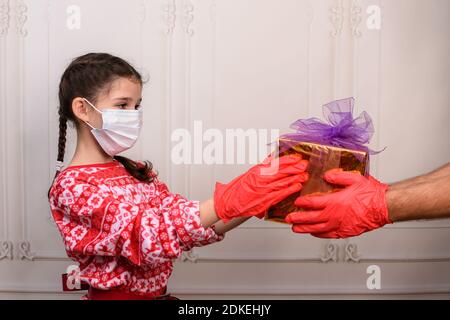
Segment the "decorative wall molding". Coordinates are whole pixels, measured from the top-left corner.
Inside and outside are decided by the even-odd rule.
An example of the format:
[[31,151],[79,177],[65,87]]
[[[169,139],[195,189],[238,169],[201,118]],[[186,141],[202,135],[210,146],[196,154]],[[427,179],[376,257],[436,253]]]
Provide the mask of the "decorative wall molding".
[[23,37],[25,37],[26,36],[28,32],[25,26],[25,24],[27,20],[27,14],[28,8],[24,0],[17,0],[16,3],[16,16],[17,30],[19,35]]
[[[341,36],[346,20],[346,7],[343,0],[336,0],[335,5],[331,7],[330,12],[331,10],[330,21],[333,28],[330,34],[335,38]],[[348,11],[349,11],[348,20],[350,27],[351,35],[356,38],[361,37],[362,33],[360,27],[362,20],[363,9],[360,4],[359,0],[347,0],[350,1]]]
[[311,46],[312,28],[314,17],[314,9],[310,1],[311,0],[307,0],[306,5],[305,13],[307,33],[306,42],[306,52],[305,71],[306,69],[305,75],[306,79],[305,80],[306,85],[305,86],[305,98],[306,96],[305,104],[308,111],[308,115],[312,114],[310,111],[311,105]]
[[140,3],[139,7],[138,18],[140,22],[141,28],[143,27],[143,23],[146,21],[147,17],[147,10],[146,1],[144,0]]
[[[215,126],[215,110],[216,106],[215,99],[216,91],[215,87],[216,83],[216,46],[217,12],[217,7],[216,0],[210,0],[209,11],[209,20],[211,29],[210,44],[211,42],[210,51],[211,56],[210,73],[210,92],[209,96],[210,114],[209,119],[211,127],[214,128]],[[214,186],[217,180],[216,171],[214,164],[210,169],[210,180],[209,185]]]
[[69,261],[73,262],[73,260],[71,259],[66,255],[62,252],[43,251],[39,251],[32,254],[32,259],[34,262],[43,261],[54,261],[56,262],[61,261],[65,262]]
[[[192,90],[191,83],[191,67],[192,63],[191,52],[191,38],[194,34],[194,30],[192,29],[191,25],[194,19],[194,7],[191,0],[184,0],[184,5],[183,24],[185,36],[185,63],[184,96],[185,122],[185,127],[190,129],[191,125],[191,94]],[[184,193],[187,198],[191,198],[191,166],[186,166],[184,178],[185,178],[184,185]]]
[[[335,285],[319,286],[314,286],[310,285],[306,286],[281,288],[280,286],[264,286],[263,292],[260,287],[256,285],[248,285],[234,288],[216,286],[212,287],[204,286],[181,286],[183,287],[171,286],[169,289],[171,293],[175,295],[180,294],[203,295],[201,294],[222,295],[259,295],[263,296],[272,295],[296,295],[294,294],[303,295],[361,295],[398,294],[450,294],[450,289],[449,284],[432,285],[426,284],[406,285],[385,286],[380,290],[369,290],[356,285],[339,286]],[[10,283],[2,283],[0,286],[0,293],[51,293],[62,294],[61,286],[56,285],[50,285],[47,283],[35,283],[27,286]],[[68,294],[76,296],[86,294],[82,291],[81,292],[64,292],[64,295]]]
[[264,291],[258,285],[249,286],[249,285],[237,288],[223,287],[189,287],[185,286],[181,287],[172,286],[170,290],[173,295],[182,294],[212,294],[223,295],[227,294],[234,295],[238,294],[247,295],[292,295],[296,294],[301,295],[340,295],[375,295],[379,294],[383,295],[388,294],[434,294],[441,293],[446,294],[450,293],[450,287],[448,283],[447,284],[433,285],[423,284],[425,285],[407,285],[385,286],[379,290],[371,290],[358,286],[352,285],[346,286],[328,285],[326,286],[304,285],[296,287],[264,286]]
[[18,245],[18,258],[21,260],[26,260],[33,261],[34,259],[34,254],[35,253],[31,252],[31,244],[27,241],[20,241]]
[[345,255],[345,259],[344,257],[345,262],[359,262],[360,260],[360,258],[357,253],[357,245],[353,243],[349,243],[345,245],[344,251]]
[[[0,139],[1,146],[0,147],[0,166],[1,173],[0,216],[2,224],[2,232],[0,238],[5,240],[9,238],[8,229],[8,216],[7,193],[8,188],[7,181],[7,130],[6,126],[7,94],[7,79],[8,77],[5,71],[6,70],[7,60],[6,37],[8,33],[10,21],[10,11],[9,0],[1,0],[0,5],[0,84],[0,128],[1,132]],[[6,250],[6,254],[3,250],[0,255],[7,254],[8,250]],[[4,249],[5,244],[3,242],[1,248]]]
[[[305,255],[277,257],[268,255],[252,256],[235,254],[223,256],[217,255],[212,256],[201,252],[200,248],[194,248],[189,251],[182,252],[178,260],[184,263],[272,263],[276,262],[281,263],[327,263],[331,262],[340,263],[400,263],[441,262],[450,262],[450,256],[441,255],[443,256],[436,255],[427,257],[407,256],[402,257],[398,256],[382,256],[366,254],[364,256],[359,253],[357,244],[350,242],[344,242],[340,243],[332,242],[328,242],[323,248],[324,252],[320,254]],[[47,251],[31,252],[31,246],[29,242],[20,242],[17,247],[19,260],[45,261],[73,261],[66,256],[64,252],[54,251]]]
[[311,25],[314,19],[314,9],[312,5],[311,4],[311,0],[307,0],[306,3],[305,10],[306,22],[308,26],[312,26]]
[[[197,255],[195,258],[183,258],[182,262],[209,263],[327,263],[331,261],[338,263],[342,262],[338,257],[334,258],[333,256],[325,258],[324,256],[320,257],[271,257],[265,256],[248,258],[240,256],[224,257],[222,258]],[[407,257],[404,258],[375,256],[365,256],[364,258],[356,257],[354,262],[350,258],[344,262],[353,263],[355,262],[360,263],[414,263],[427,262],[431,263],[438,262],[450,262],[450,256],[432,257],[427,258]]]
[[[165,82],[165,117],[166,135],[164,143],[169,147],[171,142],[172,116],[172,107],[173,93],[172,86],[173,53],[174,31],[176,24],[176,13],[177,9],[176,4],[176,0],[167,0],[163,10],[164,14],[166,31],[166,51],[165,74],[166,77]],[[171,154],[169,148],[167,148],[166,156],[167,172],[167,184],[172,186],[173,178],[172,180],[173,173],[172,167],[170,164]]]
[[351,6],[350,9],[350,24],[351,28],[352,36],[356,38],[361,37],[362,33],[359,27],[362,21],[362,14],[363,10],[359,2],[359,0],[352,0]]
[[217,9],[217,7],[216,0],[210,0],[209,14],[210,22],[212,26],[216,23]]
[[[17,33],[19,37],[19,42],[17,55],[18,65],[18,96],[18,116],[19,114],[18,123],[20,132],[24,132],[24,114],[25,86],[25,43],[28,32],[26,25],[28,18],[28,7],[24,0],[16,0],[16,6],[15,8]],[[20,260],[32,260],[32,255],[30,251],[31,245],[28,240],[28,220],[25,197],[25,187],[27,184],[27,178],[25,174],[24,155],[25,155],[24,140],[24,136],[20,137],[17,137],[17,143],[19,146],[19,160],[17,164],[20,169],[18,178],[21,182],[20,184],[19,195],[16,200],[21,202],[17,207],[22,217],[22,237],[23,241],[19,242],[17,247],[18,251],[18,256]]]
[[194,19],[193,10],[194,12],[194,7],[191,1],[192,0],[184,0],[184,5],[183,24],[183,25],[185,32],[188,36],[192,36],[194,33],[193,28],[192,30],[191,25]]
[[194,249],[191,249],[193,250],[183,252],[180,258],[180,260],[184,262],[184,261],[197,262],[199,255],[195,253]]
[[[366,294],[370,295],[377,294],[409,294],[413,293],[417,294],[438,293],[450,293],[450,289],[447,283],[440,285],[403,285],[383,287],[383,290],[369,290],[356,285],[340,286],[331,285],[323,286],[301,286],[300,288],[289,287],[281,288],[278,286],[264,286],[264,294],[270,295],[273,294],[308,294],[317,295],[336,294],[340,295],[353,294]],[[187,287],[185,286],[178,288],[176,286],[171,289],[172,294],[187,294],[191,293],[206,294],[261,294],[261,288],[256,286],[246,286],[238,288],[220,287]]]
[[321,261],[325,263],[326,262],[331,261],[329,260],[336,262],[338,261],[338,256],[339,246],[335,243],[328,243],[325,248],[326,252],[325,253],[321,258]]
[[10,11],[9,0],[0,0],[0,37],[3,37],[7,35],[9,27],[10,21]]
[[[326,263],[331,261],[335,262],[339,262],[340,258],[339,259],[340,246],[336,243],[329,242],[324,248],[325,252],[321,255],[316,256],[288,257],[263,257],[265,256],[257,257],[241,257],[237,256],[231,257],[209,257],[195,252],[195,248],[190,251],[182,253],[180,260],[184,262],[186,261],[193,262],[239,262],[243,263],[260,262],[319,262]],[[357,253],[357,245],[353,243],[341,244],[341,248],[344,253],[344,262],[360,262],[361,259]],[[372,258],[372,260],[376,260],[378,258]],[[398,259],[394,259],[393,261],[398,261]],[[446,258],[440,258],[445,260]]]
[[167,0],[167,2],[165,6],[164,5],[164,9],[166,24],[166,34],[168,35],[172,35],[176,24],[176,0]]
[[343,28],[344,20],[344,5],[343,0],[336,0],[336,4],[330,9],[331,13],[330,19],[333,29],[331,32],[331,36],[335,38],[340,36],[342,32]]
[[[239,264],[258,263],[315,263],[319,264],[324,263],[328,263],[331,261],[338,263],[340,262],[338,258],[335,259],[331,258],[324,261],[324,257],[272,257],[264,256],[256,257],[230,256],[221,258],[215,257],[202,256],[194,251],[194,253],[189,253],[183,252],[181,256],[178,260],[183,263],[235,263]],[[403,263],[407,264],[414,263],[445,263],[450,262],[450,256],[439,256],[423,258],[411,257],[406,257],[402,258],[398,257],[366,256],[364,258],[356,257],[357,261],[344,261],[350,263]],[[43,262],[47,261],[62,262],[74,262],[62,253],[56,252],[38,252],[30,255],[30,259],[20,259],[23,260],[29,260],[35,262]]]
[[5,259],[12,260],[14,259],[13,252],[13,243],[10,241],[1,241],[0,244],[0,261]]

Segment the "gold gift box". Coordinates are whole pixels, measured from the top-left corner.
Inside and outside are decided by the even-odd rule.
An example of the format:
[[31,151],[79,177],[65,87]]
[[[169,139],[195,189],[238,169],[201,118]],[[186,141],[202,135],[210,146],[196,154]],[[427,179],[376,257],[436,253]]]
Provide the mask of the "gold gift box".
[[304,210],[294,205],[294,201],[300,196],[310,194],[320,194],[329,193],[342,187],[328,183],[323,178],[324,173],[330,169],[341,168],[346,171],[359,171],[363,176],[367,173],[369,156],[367,152],[354,150],[319,144],[306,142],[300,142],[284,138],[279,138],[279,157],[290,154],[301,154],[303,159],[309,160],[307,171],[310,177],[300,191],[291,195],[277,204],[271,207],[266,214],[265,220],[286,223],[284,219],[289,213]]

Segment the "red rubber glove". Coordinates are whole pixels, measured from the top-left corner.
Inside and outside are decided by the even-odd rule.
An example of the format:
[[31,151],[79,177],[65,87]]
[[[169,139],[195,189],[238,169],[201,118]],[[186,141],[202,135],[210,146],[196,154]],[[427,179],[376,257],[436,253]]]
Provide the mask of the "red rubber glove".
[[344,189],[323,195],[308,195],[297,198],[295,205],[304,208],[312,209],[310,211],[296,212],[289,214],[286,218],[286,222],[294,224],[292,228],[295,233],[309,233],[315,237],[324,238],[343,238],[357,236],[365,232],[379,228],[388,223],[392,223],[389,218],[385,195],[388,185],[381,183],[371,176],[367,178],[363,176],[358,172],[343,171],[342,169],[333,169],[325,172],[324,179],[330,183],[339,185],[346,186]]
[[297,192],[302,189],[302,185],[308,178],[308,174],[306,170],[308,164],[308,160],[302,160],[301,155],[291,155],[275,158],[271,155],[260,164],[254,166],[245,173],[239,176],[227,184],[217,182],[215,186],[214,197],[214,205],[217,216],[225,222],[236,217],[243,217],[256,216],[262,218],[268,209],[273,205],[279,202],[293,193]]

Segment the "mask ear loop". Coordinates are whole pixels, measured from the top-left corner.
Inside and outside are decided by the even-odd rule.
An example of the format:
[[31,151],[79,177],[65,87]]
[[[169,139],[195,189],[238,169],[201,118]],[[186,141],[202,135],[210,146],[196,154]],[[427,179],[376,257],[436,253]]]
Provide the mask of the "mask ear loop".
[[[98,112],[101,114],[103,113],[103,112],[97,109],[90,101],[85,98],[81,98],[85,101]],[[92,126],[92,125],[87,122],[83,120],[91,129],[96,129],[96,128]]]
[[95,130],[96,128],[92,126],[92,125],[87,122],[83,120],[91,129]]
[[98,112],[102,114],[102,111],[101,111],[94,106],[90,101],[85,98],[82,99],[85,101],[91,106]]

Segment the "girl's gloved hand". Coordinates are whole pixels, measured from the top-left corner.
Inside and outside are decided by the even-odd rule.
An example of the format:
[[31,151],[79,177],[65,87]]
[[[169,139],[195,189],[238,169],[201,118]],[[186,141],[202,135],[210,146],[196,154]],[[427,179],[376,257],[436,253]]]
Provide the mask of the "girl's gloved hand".
[[271,155],[260,164],[254,166],[245,173],[239,176],[227,184],[217,182],[215,186],[214,197],[214,205],[217,216],[225,222],[236,217],[242,217],[257,216],[262,218],[268,209],[273,205],[279,202],[293,193],[298,192],[302,187],[302,183],[306,182],[308,178],[308,174],[306,170],[308,164],[308,160],[302,160],[301,155],[287,155],[276,159]]
[[324,238],[343,238],[357,236],[365,232],[382,227],[388,223],[392,223],[389,218],[385,195],[388,185],[381,183],[371,176],[367,178],[363,176],[358,172],[350,172],[339,169],[333,169],[325,172],[324,179],[330,183],[345,186],[344,189],[324,195],[308,195],[297,198],[295,205],[304,208],[310,209],[310,211],[296,212],[290,214],[285,218],[286,222],[294,224],[292,230],[297,233],[309,233],[315,237]]

